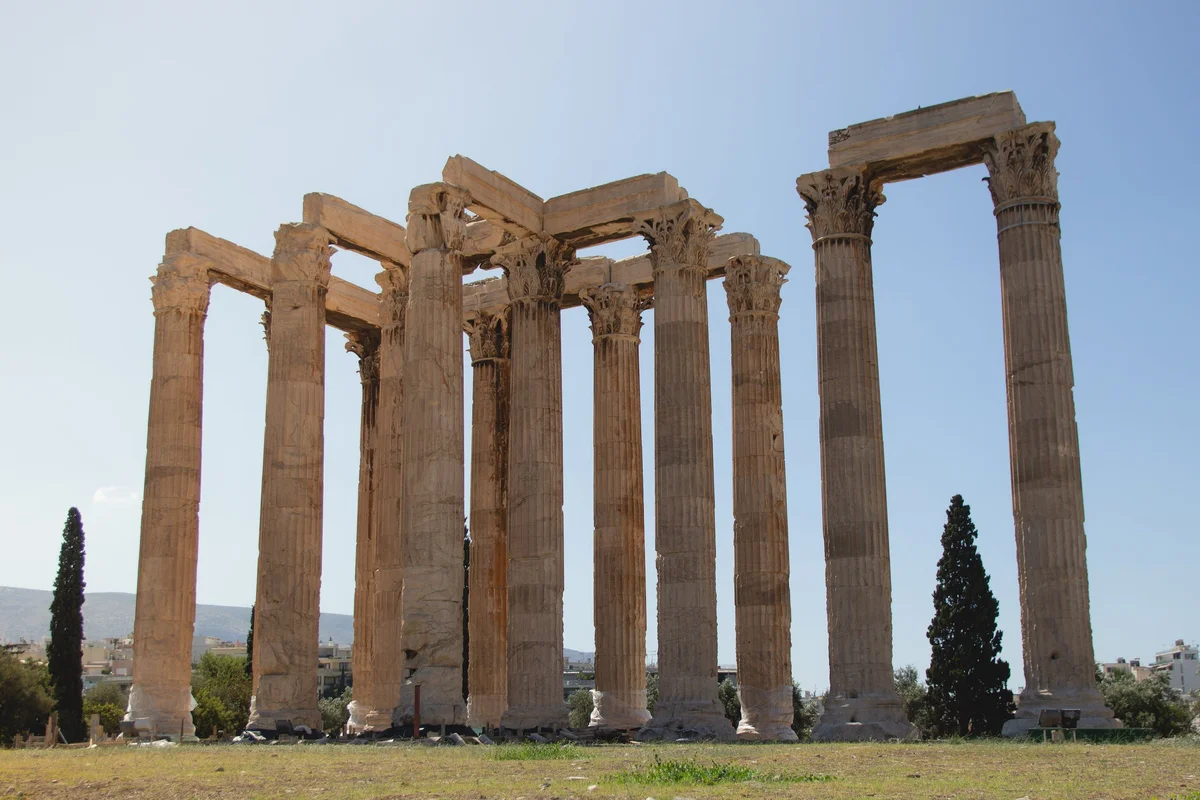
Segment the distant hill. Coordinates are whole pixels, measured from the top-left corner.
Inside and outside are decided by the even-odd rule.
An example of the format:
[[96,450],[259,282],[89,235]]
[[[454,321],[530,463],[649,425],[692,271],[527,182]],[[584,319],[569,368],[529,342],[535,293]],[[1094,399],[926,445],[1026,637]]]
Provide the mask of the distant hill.
[[[0,587],[0,641],[38,640],[49,634],[51,591]],[[127,636],[132,634],[135,610],[135,595],[131,593],[85,591],[85,603],[83,609],[85,638],[96,639]],[[198,636],[213,636],[229,641],[244,640],[249,624],[249,608],[198,604],[194,634]],[[349,644],[353,637],[352,615],[321,613],[319,623],[320,638],[323,642],[331,638],[337,643]]]

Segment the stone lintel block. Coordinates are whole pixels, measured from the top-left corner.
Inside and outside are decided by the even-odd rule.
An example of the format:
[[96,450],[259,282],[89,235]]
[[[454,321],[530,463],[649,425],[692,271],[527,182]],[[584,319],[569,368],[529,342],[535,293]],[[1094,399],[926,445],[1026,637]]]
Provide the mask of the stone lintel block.
[[546,232],[578,248],[590,246],[635,235],[634,222],[649,212],[688,199],[688,194],[675,178],[664,172],[633,177],[562,195],[546,200],[544,207],[544,224]]
[[308,193],[303,198],[303,222],[322,227],[329,231],[338,246],[375,259],[408,266],[411,261],[411,254],[405,242],[405,228],[399,224],[373,214],[338,197],[322,193]]
[[461,154],[448,158],[442,174],[444,182],[466,189],[472,196],[468,206],[479,215],[519,237],[540,233],[543,229],[543,200],[539,197],[500,173],[488,169]]
[[965,98],[861,123],[830,132],[828,156],[831,168],[857,164],[867,165],[872,178],[885,182],[911,179],[983,162],[982,145],[998,133],[1025,125],[1025,117],[1013,92],[1005,91],[974,97]]

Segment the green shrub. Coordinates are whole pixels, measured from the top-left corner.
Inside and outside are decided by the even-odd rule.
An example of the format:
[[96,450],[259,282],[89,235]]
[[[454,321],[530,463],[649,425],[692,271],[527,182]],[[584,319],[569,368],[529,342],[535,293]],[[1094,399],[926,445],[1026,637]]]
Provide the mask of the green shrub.
[[116,735],[120,729],[119,724],[125,713],[125,708],[111,703],[100,703],[85,697],[83,705],[84,720],[90,723],[92,714],[99,714],[101,727],[106,735]]
[[579,689],[572,693],[568,700],[569,718],[569,727],[577,729],[587,727],[594,708],[592,692],[586,689]]

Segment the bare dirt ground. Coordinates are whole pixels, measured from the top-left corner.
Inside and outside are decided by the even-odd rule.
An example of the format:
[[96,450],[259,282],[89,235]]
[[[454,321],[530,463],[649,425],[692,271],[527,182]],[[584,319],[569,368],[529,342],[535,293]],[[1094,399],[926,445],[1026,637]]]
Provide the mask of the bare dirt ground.
[[[973,743],[749,745],[620,745],[570,748],[559,758],[498,759],[496,747],[361,746],[339,745],[197,745],[159,749],[124,747],[82,749],[0,751],[0,798],[104,798],[174,800],[205,798],[495,798],[538,800],[549,798],[677,798],[734,797],[767,798],[1040,798],[1173,798],[1200,800],[1200,742],[1167,741],[1124,745]],[[763,780],[705,785],[630,784],[619,779],[620,772],[655,764],[656,760],[743,765],[755,769]]]

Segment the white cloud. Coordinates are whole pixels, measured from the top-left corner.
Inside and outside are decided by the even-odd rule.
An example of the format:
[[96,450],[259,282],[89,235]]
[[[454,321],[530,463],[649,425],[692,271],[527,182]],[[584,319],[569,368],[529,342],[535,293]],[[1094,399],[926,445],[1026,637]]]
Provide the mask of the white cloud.
[[134,490],[124,486],[99,487],[93,494],[93,504],[128,505],[136,504],[140,498],[139,493]]

